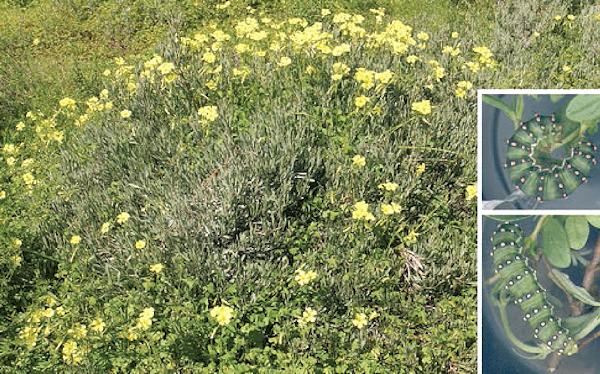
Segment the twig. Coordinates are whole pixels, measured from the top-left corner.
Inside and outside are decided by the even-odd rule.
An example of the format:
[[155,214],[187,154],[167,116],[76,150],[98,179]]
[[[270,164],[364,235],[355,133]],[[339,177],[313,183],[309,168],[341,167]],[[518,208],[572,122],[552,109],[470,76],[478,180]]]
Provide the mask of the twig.
[[591,260],[586,267],[582,285],[589,292],[593,284],[594,276],[597,267],[600,262],[600,238],[599,236],[594,250],[594,254]]

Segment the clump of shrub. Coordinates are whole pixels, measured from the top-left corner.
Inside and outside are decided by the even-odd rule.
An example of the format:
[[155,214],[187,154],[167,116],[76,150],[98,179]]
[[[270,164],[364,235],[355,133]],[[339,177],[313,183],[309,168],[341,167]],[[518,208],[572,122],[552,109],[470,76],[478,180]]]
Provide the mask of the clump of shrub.
[[[60,161],[53,169],[37,168],[29,187],[20,170],[1,174],[3,184],[14,186],[23,178],[21,191],[5,199],[11,210],[30,193],[40,197],[46,185],[49,214],[39,221],[39,252],[54,262],[47,286],[33,289],[34,301],[9,319],[13,324],[0,344],[3,369],[64,370],[132,372],[165,371],[293,371],[308,367],[317,372],[408,372],[474,371],[476,339],[475,257],[475,220],[472,186],[475,178],[475,89],[489,82],[497,64],[489,48],[461,38],[458,32],[435,35],[386,18],[382,8],[365,15],[323,11],[320,22],[247,16],[230,29],[210,27],[164,42],[152,57],[139,62],[119,58],[103,72],[107,86],[85,102],[63,99],[50,124],[42,114],[29,119],[30,136],[61,153]],[[17,269],[31,260],[24,247],[11,246],[7,254],[24,258],[24,263],[0,263],[4,268]],[[24,280],[10,275],[6,282],[15,286]],[[72,135],[57,124],[71,123]],[[5,150],[2,161],[14,156]]]

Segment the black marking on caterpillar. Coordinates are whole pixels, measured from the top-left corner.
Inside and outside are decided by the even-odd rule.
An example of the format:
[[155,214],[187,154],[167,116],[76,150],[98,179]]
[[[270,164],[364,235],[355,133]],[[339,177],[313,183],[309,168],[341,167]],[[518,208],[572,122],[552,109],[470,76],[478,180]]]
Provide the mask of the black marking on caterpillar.
[[499,275],[497,287],[502,292],[509,297],[511,302],[520,307],[523,313],[523,321],[528,323],[532,327],[532,336],[547,345],[550,350],[562,354],[571,355],[577,351],[577,343],[569,334],[569,330],[562,326],[560,318],[555,317],[552,304],[548,301],[545,289],[539,283],[535,272],[528,264],[528,259],[522,253],[522,239],[523,231],[517,224],[506,222],[498,226],[492,237],[492,255],[495,266],[495,273]]
[[562,160],[551,159],[542,156],[542,147],[539,143],[543,140],[548,144],[558,143],[562,138],[562,124],[558,123],[554,114],[550,116],[542,116],[538,114],[533,118],[521,124],[512,136],[507,141],[506,167],[510,178],[515,184],[515,188],[521,190],[526,194],[534,197],[539,201],[547,201],[556,199],[561,197],[565,198],[572,193],[583,183],[587,182],[592,168],[596,163],[595,154],[597,148],[589,139],[582,138],[570,143],[567,152],[568,157]]

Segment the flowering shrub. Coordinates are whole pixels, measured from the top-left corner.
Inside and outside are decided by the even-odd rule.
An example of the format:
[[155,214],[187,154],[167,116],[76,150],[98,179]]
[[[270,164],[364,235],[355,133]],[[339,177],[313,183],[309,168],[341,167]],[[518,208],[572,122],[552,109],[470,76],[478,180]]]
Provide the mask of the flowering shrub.
[[[447,370],[446,364],[469,366],[475,356],[474,241],[474,216],[473,191],[464,188],[474,183],[475,115],[472,110],[476,88],[488,83],[498,66],[490,49],[451,33],[417,30],[403,22],[388,18],[382,8],[363,14],[319,10],[317,22],[302,18],[277,19],[250,12],[228,28],[216,25],[164,42],[153,55],[138,61],[118,59],[104,71],[106,88],[83,102],[64,97],[51,115],[33,114],[16,126],[14,136],[3,145],[2,162],[8,166],[0,177],[10,188],[1,197],[15,207],[31,193],[51,196],[45,206],[53,219],[39,221],[39,252],[52,262],[51,282],[34,290],[36,298],[13,317],[3,347],[16,370],[85,370],[101,372],[194,371],[292,370],[309,367],[325,372],[356,372],[369,365],[376,372],[400,372],[407,367],[432,372]],[[8,250],[0,265],[14,274],[33,260],[27,243],[17,242],[20,228],[12,228],[4,243]],[[61,150],[56,168],[37,167],[35,148]],[[450,251],[439,251],[447,243],[455,243]]]

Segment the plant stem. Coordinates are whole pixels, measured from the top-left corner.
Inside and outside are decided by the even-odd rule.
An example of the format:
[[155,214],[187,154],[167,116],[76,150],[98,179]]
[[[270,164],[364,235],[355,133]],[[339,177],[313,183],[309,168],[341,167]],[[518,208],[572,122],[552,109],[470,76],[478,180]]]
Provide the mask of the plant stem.
[[[593,256],[591,260],[586,267],[582,283],[584,289],[589,292],[593,284],[594,276],[600,261],[600,236],[595,245]],[[575,300],[571,302],[572,317],[576,317],[581,315],[583,310],[584,304],[579,301]],[[560,363],[562,356],[559,356],[554,353],[549,360],[548,372],[554,372]],[[579,350],[595,339],[600,336],[600,332],[597,333],[578,344]]]

